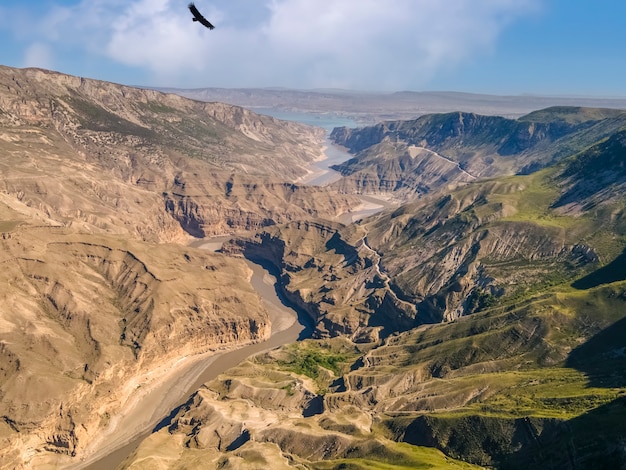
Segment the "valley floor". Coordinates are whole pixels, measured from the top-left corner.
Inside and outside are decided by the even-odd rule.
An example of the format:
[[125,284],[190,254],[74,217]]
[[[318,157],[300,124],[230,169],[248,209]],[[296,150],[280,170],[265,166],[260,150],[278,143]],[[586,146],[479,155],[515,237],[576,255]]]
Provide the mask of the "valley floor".
[[[168,413],[182,403],[204,383],[209,381],[253,355],[297,340],[303,328],[297,321],[297,316],[294,311],[283,305],[277,296],[274,287],[275,279],[261,267],[248,261],[252,274],[251,283],[263,299],[268,310],[272,324],[272,336],[266,341],[237,348],[229,348],[192,357],[181,358],[175,363],[164,366],[162,371],[150,371],[143,380],[136,380],[137,392],[132,400],[123,405],[116,420],[86,449],[80,463],[62,466],[63,468],[74,469],[108,470],[117,466],[167,417]],[[222,236],[210,241],[197,241],[193,246],[214,251],[221,246]]]

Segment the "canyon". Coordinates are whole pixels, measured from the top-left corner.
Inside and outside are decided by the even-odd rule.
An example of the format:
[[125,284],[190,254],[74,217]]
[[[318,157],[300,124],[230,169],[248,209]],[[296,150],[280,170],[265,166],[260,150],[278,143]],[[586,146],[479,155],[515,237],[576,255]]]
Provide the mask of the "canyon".
[[[624,337],[626,274],[622,265],[626,244],[625,110],[574,106],[515,109],[501,115],[479,113],[479,109],[431,113],[331,131],[261,115],[236,105],[187,99],[180,90],[144,90],[40,70],[0,67],[0,235],[2,271],[0,321],[0,468],[85,468],[137,435],[143,438],[115,462],[121,468],[459,468],[618,468],[626,463],[622,443],[626,436]],[[142,432],[132,430],[133,404],[153,390],[164,394],[173,377],[194,376],[175,393],[181,398],[155,408]],[[327,138],[351,152],[351,158],[334,166],[341,176],[320,186],[302,183],[315,179],[311,166],[322,159]],[[259,281],[298,311],[311,336],[296,342],[298,326],[260,297]],[[244,353],[216,373],[202,376],[201,369],[238,350]],[[216,253],[205,248],[217,236],[222,246]],[[357,117],[354,109],[341,108],[336,115]],[[377,120],[385,111],[376,107],[368,117]],[[264,343],[289,330],[280,343]],[[365,201],[381,203],[367,214]],[[272,274],[254,273],[258,263]]]

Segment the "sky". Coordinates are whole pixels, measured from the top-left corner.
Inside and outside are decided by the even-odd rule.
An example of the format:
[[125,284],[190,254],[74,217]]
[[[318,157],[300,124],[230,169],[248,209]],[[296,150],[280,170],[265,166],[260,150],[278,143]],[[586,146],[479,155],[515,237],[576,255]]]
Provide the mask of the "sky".
[[193,21],[185,0],[4,0],[0,2],[0,64],[15,67],[36,67],[128,85],[185,88],[221,87],[230,88],[286,87],[296,89],[338,88],[365,91],[452,91],[510,95],[530,94],[563,96],[626,97],[626,1],[617,0],[196,0],[197,9],[217,27],[212,31]]

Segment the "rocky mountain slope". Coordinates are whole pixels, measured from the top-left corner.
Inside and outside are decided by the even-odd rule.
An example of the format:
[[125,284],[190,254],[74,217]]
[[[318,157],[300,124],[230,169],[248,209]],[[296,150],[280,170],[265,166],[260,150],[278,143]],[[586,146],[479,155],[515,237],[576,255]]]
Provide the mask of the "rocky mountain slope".
[[167,379],[173,367],[188,367],[200,355],[267,339],[271,329],[269,315],[249,281],[251,270],[240,260],[187,247],[192,236],[248,230],[314,215],[332,218],[359,202],[323,188],[304,187],[294,183],[321,154],[324,130],[280,121],[225,104],[195,102],[182,97],[34,69],[0,68],[0,262],[3,267],[0,277],[0,468],[33,468],[79,458],[94,439],[115,435],[120,417],[139,398]]
[[[625,229],[623,202],[623,136],[619,133],[560,165],[532,174],[473,182],[447,194],[422,199],[385,212],[348,227],[325,224],[293,224],[265,229],[252,238],[235,240],[225,247],[226,251],[261,259],[282,273],[285,294],[306,309],[318,324],[318,335],[348,335],[353,339],[375,337],[381,329],[388,333],[428,323],[452,320],[479,310],[501,298],[519,298],[546,287],[573,279],[617,257],[621,253]],[[589,167],[602,166],[603,172],[595,171],[590,179]],[[576,204],[564,203],[576,193]]]
[[[261,340],[269,336],[270,324],[267,312],[260,306],[257,294],[245,281],[249,270],[243,263],[175,245],[155,245],[121,238],[71,233],[64,229],[24,222],[10,230],[3,220],[1,274],[0,387],[3,419],[0,434],[1,447],[0,458],[3,468],[38,467],[54,454],[80,455],[86,444],[102,433],[115,431],[116,420],[124,405],[163,378],[170,368],[184,357]],[[21,214],[11,213],[3,203],[1,214],[19,222]]]
[[60,224],[82,224],[87,230],[125,232],[131,236],[154,241],[179,239],[185,230],[197,235],[220,233],[278,223],[312,214],[333,216],[350,208],[356,201],[347,197],[329,197],[327,190],[314,190],[293,184],[279,194],[271,186],[294,182],[309,171],[304,167],[322,156],[323,130],[254,114],[244,109],[218,103],[201,103],[170,95],[38,70],[1,67],[0,72],[0,148],[5,156],[1,163],[3,192],[45,212]]
[[621,110],[568,107],[554,107],[531,113],[515,119],[466,113],[430,114],[408,121],[390,121],[359,129],[335,128],[330,136],[336,143],[344,146],[357,155],[352,159],[335,167],[345,178],[337,185],[345,191],[356,190],[363,192],[395,192],[397,196],[406,199],[430,192],[440,187],[492,176],[530,173],[581,151],[626,126],[626,113]]
[[[345,144],[363,148],[344,170],[357,169],[334,189],[299,186],[297,181],[320,154],[322,131],[255,115],[236,107],[34,70],[0,69],[0,246],[0,468],[51,468],[78,462],[91,443],[112,439],[138,399],[199,355],[264,339],[271,331],[270,317],[249,281],[251,273],[241,256],[263,263],[278,277],[281,296],[312,318],[314,338],[257,355],[198,389],[158,427],[124,463],[123,468],[449,468],[619,468],[626,465],[624,318],[626,314],[626,238],[623,112],[613,110],[557,108],[535,112],[517,120],[460,113],[424,117],[410,123],[386,123],[356,131],[337,130]],[[355,192],[392,192],[411,201],[347,226],[335,216],[356,206]],[[186,246],[192,236],[235,233],[218,254]]]
[[626,154],[622,130],[583,151],[531,175],[508,176],[469,183],[444,195],[438,194],[381,213],[348,227],[321,221],[270,227],[252,237],[233,239],[224,250],[263,261],[279,273],[285,296],[313,316],[318,338],[255,357],[209,384],[195,394],[169,423],[149,438],[123,467],[141,469],[164,462],[154,451],[167,446],[170,466],[189,467],[202,458],[224,468],[251,468],[277,461],[285,468],[414,468],[422,464],[442,469],[467,464],[507,469],[534,468],[622,468],[626,463],[622,444],[626,436],[624,329],[626,306],[624,161]]

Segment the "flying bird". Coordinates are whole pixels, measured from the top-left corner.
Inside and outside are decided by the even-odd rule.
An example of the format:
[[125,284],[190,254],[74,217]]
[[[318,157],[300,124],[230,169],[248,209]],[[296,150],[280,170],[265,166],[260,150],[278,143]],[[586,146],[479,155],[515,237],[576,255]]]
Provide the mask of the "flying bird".
[[188,7],[194,17],[193,20],[195,23],[196,21],[200,23],[206,27],[211,30],[215,27],[207,20],[203,17],[195,6],[193,2],[189,3]]

